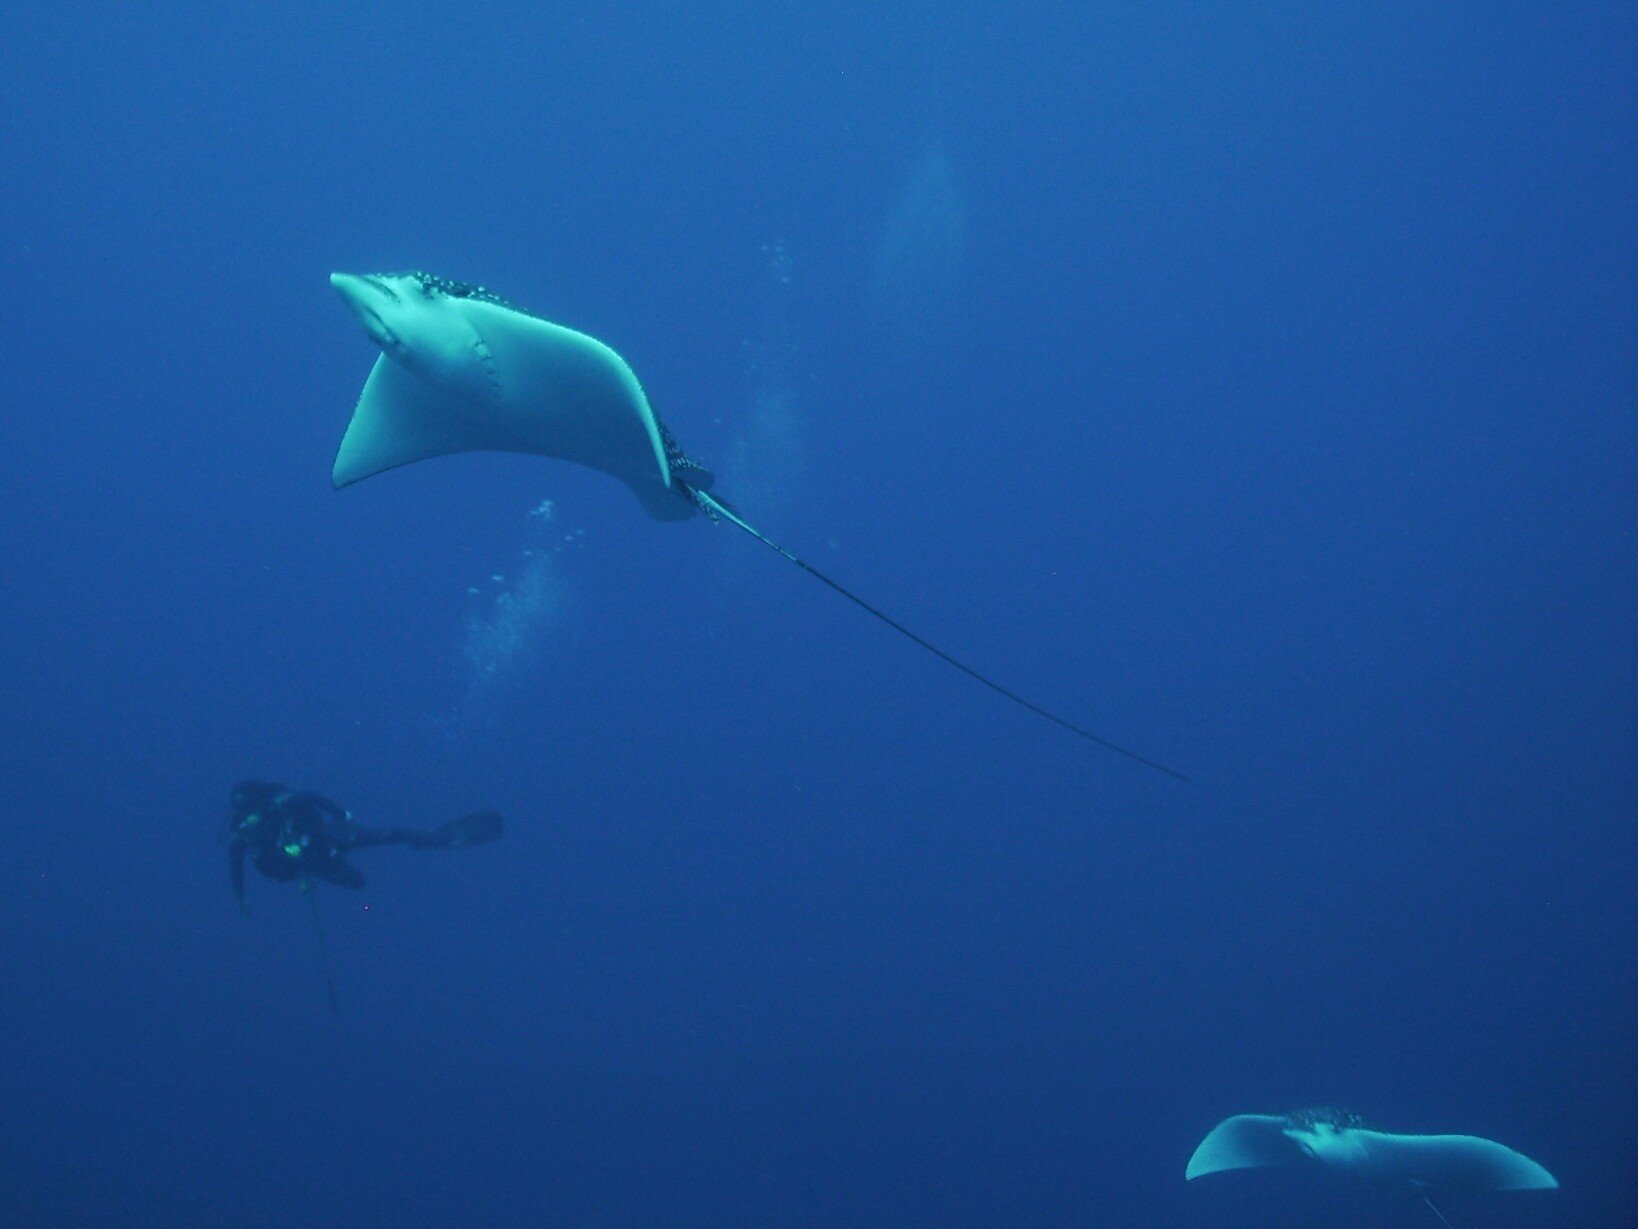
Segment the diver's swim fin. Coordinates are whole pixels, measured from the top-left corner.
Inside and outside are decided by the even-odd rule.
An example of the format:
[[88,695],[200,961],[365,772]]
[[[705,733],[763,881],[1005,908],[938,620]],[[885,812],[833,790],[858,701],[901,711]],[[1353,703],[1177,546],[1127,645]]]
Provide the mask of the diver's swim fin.
[[497,839],[503,834],[503,822],[500,815],[493,811],[480,811],[448,822],[433,831],[432,848],[456,848],[483,843]]

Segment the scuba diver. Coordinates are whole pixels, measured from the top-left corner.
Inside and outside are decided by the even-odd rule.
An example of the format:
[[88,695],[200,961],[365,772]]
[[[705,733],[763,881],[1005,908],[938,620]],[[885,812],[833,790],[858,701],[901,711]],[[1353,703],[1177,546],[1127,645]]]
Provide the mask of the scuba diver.
[[244,864],[247,854],[254,853],[254,866],[265,876],[279,882],[300,881],[305,889],[313,878],[356,890],[364,886],[364,877],[345,857],[355,849],[394,844],[427,849],[449,849],[491,841],[503,835],[502,818],[494,811],[482,811],[456,819],[430,831],[401,828],[367,828],[356,824],[350,812],[318,793],[288,790],[278,783],[247,779],[232,787],[229,814],[223,826],[223,839],[228,839],[230,880],[236,900],[247,913]]

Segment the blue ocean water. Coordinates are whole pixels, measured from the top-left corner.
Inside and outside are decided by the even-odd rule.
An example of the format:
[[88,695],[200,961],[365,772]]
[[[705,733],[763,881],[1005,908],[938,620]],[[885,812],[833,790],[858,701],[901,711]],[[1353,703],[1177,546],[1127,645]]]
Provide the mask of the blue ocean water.
[[[1628,5],[653,4],[11,5],[0,18],[0,348],[8,390],[0,423],[0,771],[8,892],[0,917],[0,1223],[29,1226],[1430,1226],[1408,1194],[1265,1171],[1182,1181],[1189,1151],[1225,1115],[1340,1104],[1387,1130],[1489,1135],[1545,1163],[1561,1190],[1442,1199],[1456,1226],[1630,1226],[1638,1206],[1638,575],[1638,19]],[[673,430],[753,521],[905,623],[1037,701],[1189,774],[1183,785],[1077,741],[926,656],[727,525],[655,523],[607,477],[527,456],[461,455],[331,491],[328,467],[375,351],[325,282],[330,272],[410,268],[481,283],[620,350]],[[301,896],[253,878],[248,918],[234,908],[217,833],[233,781],[254,775],[326,792],[370,822],[426,826],[486,806],[508,818],[502,844],[451,853],[363,851],[366,889],[316,897],[341,1012],[329,1013],[314,922]]]

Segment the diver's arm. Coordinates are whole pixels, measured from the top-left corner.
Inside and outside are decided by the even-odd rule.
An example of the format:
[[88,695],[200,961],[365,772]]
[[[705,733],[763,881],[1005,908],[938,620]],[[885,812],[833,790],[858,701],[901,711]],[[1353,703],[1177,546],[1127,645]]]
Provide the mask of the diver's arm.
[[236,836],[230,843],[228,853],[231,886],[236,900],[241,910],[248,912],[245,896],[244,860],[246,852],[246,842]]

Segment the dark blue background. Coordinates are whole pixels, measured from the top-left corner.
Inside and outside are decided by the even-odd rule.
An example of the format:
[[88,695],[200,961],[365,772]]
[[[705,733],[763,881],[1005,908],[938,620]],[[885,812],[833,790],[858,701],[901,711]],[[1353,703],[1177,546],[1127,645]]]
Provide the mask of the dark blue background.
[[[1339,1103],[1390,1129],[1490,1134],[1546,1163],[1562,1191],[1446,1200],[1455,1224],[1626,1226],[1637,1200],[1635,391],[1638,387],[1638,21],[1629,5],[932,5],[709,5],[595,5],[11,5],[0,23],[0,560],[0,745],[6,894],[0,914],[0,1220],[24,1225],[1430,1225],[1414,1201],[1263,1172],[1183,1184],[1189,1150],[1225,1114]],[[1068,716],[1190,773],[1186,787],[1077,742],[938,665],[728,527],[653,523],[616,483],[531,457],[453,457],[331,492],[328,467],[373,353],[325,276],[409,266],[482,283],[619,348],[681,440],[770,531],[931,638]],[[370,821],[427,825],[484,805],[507,815],[505,844],[460,854],[366,853],[367,891],[321,895],[343,1014],[329,1016],[303,901],[257,879],[241,919],[214,838],[232,780],[252,774],[326,791]],[[482,682],[463,659],[542,536],[526,512],[554,500],[546,601],[510,627],[526,644]]]

